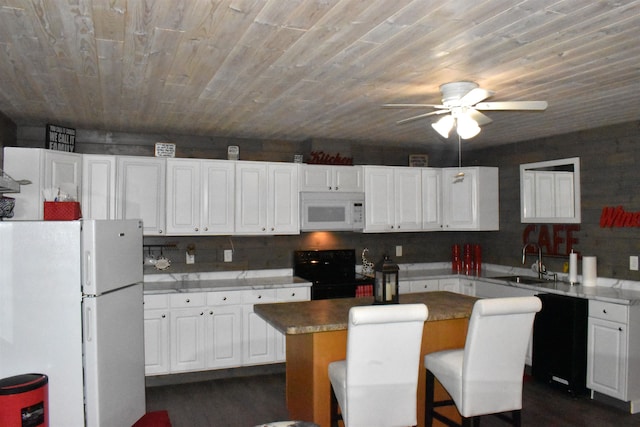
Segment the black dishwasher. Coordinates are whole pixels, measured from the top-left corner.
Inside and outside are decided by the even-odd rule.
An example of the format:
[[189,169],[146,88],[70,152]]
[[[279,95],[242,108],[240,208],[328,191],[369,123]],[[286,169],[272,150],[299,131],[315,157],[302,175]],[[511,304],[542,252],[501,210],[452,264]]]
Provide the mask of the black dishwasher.
[[532,375],[537,380],[557,386],[574,395],[587,393],[586,380],[587,335],[588,299],[551,294],[539,294],[542,304],[542,309],[536,316],[534,323],[532,366]]

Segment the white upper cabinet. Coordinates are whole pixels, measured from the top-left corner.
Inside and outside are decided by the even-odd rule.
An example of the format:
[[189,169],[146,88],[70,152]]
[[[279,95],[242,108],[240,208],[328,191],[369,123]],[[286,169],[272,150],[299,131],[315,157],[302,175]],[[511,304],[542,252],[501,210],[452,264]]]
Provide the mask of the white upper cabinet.
[[561,159],[520,165],[521,217],[521,222],[526,223],[581,223],[580,172],[580,162],[578,157],[573,158]]
[[83,218],[90,219],[112,220],[116,218],[115,212],[116,198],[116,160],[115,156],[107,155],[100,155],[86,154],[82,156],[83,163],[82,170],[82,199],[81,206]]
[[165,235],[165,186],[166,162],[164,158],[129,156],[117,156],[117,180],[116,219],[143,219],[143,235]]
[[391,167],[383,166],[364,166],[365,184],[365,232],[390,232],[417,231],[422,229],[422,176],[420,168]]
[[425,230],[442,230],[442,170],[434,168],[422,168],[422,229]]
[[298,164],[268,162],[238,161],[236,165],[236,189],[235,233],[240,234],[299,234],[300,230],[299,223]]
[[361,166],[343,166],[321,165],[314,165],[302,164],[300,171],[300,191],[321,192],[331,191],[348,192],[363,192],[363,171]]
[[214,234],[231,234],[234,230],[234,215],[235,163],[223,160],[173,159],[167,159],[167,234],[181,235]]
[[443,204],[443,229],[449,231],[458,230],[499,230],[499,191],[498,168],[492,167],[464,167],[462,168],[446,168],[442,170]]
[[79,201],[82,195],[82,155],[78,154],[44,149],[17,147],[4,147],[4,171],[13,178],[17,180],[30,180],[33,184],[20,186],[20,193],[10,194],[15,200],[14,215],[12,219],[17,220],[42,220],[44,216],[43,197],[43,190],[54,190],[58,189],[62,192],[68,193],[74,200]]

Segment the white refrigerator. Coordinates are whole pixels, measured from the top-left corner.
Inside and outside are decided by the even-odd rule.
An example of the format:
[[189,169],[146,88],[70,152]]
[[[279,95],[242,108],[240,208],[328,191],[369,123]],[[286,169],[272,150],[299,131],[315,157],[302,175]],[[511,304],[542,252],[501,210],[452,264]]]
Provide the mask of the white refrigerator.
[[48,376],[49,406],[50,427],[115,427],[132,426],[145,412],[145,399],[142,272],[142,223],[137,220],[80,220],[76,221],[22,221],[0,222],[0,378],[27,373],[40,373]]

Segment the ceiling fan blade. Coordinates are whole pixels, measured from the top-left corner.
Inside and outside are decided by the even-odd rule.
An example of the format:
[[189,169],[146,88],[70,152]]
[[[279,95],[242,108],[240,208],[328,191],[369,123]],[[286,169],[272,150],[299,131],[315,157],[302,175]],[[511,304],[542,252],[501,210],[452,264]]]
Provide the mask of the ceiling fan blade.
[[447,107],[443,105],[431,104],[385,104],[381,106],[384,108],[447,108]]
[[479,88],[474,88],[464,95],[460,100],[460,105],[465,106],[472,106],[485,99],[493,95],[494,92]]
[[479,103],[474,106],[475,109],[482,110],[545,110],[549,104],[545,101],[512,101],[510,102],[489,102]]
[[492,122],[492,119],[487,116],[484,114],[478,111],[473,108],[469,108],[467,112],[467,114],[481,126]]
[[396,124],[402,124],[406,123],[426,117],[433,115],[444,114],[450,112],[447,110],[439,110],[435,111],[407,118],[396,122]]

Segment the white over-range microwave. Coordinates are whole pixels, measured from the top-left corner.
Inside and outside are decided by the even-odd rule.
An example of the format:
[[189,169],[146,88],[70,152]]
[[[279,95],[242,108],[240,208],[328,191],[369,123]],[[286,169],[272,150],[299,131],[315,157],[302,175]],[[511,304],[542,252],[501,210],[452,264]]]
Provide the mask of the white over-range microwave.
[[364,227],[364,193],[316,192],[300,192],[300,199],[301,225],[301,231],[361,231]]

